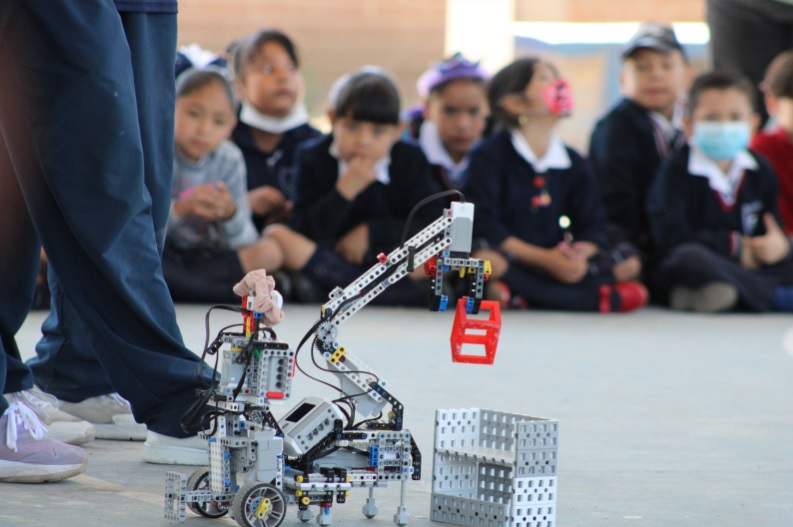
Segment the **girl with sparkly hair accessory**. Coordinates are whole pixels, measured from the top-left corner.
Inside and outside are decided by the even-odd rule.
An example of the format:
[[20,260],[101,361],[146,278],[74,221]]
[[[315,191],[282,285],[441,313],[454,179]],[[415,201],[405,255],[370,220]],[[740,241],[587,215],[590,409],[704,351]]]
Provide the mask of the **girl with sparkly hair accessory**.
[[486,85],[489,75],[477,62],[471,62],[457,52],[452,57],[437,64],[425,72],[417,81],[417,90],[422,99],[422,106],[411,112],[411,132],[433,166],[433,173],[443,188],[458,188],[462,186],[464,173],[468,163],[468,152],[482,136],[486,126],[487,111]]

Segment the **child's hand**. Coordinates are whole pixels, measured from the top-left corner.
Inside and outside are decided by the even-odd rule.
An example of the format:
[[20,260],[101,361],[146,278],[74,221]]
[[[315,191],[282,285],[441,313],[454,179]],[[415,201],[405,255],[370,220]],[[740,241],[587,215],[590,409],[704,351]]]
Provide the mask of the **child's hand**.
[[[236,209],[232,199],[230,206],[222,197],[222,191],[214,184],[206,184],[195,187],[188,192],[184,193],[182,198],[173,205],[178,215],[184,217],[197,217],[209,221],[216,221],[225,218]],[[224,189],[227,195],[228,189]]]
[[228,220],[232,218],[236,212],[237,208],[235,203],[227,186],[222,182],[217,182],[215,185],[217,214],[219,214],[218,220]]
[[367,223],[362,223],[348,232],[342,239],[337,242],[335,249],[343,258],[352,263],[359,265],[363,263],[364,257],[369,248],[369,231]]
[[287,200],[283,193],[275,187],[269,186],[262,186],[257,188],[253,189],[248,192],[248,200],[253,214],[263,216],[274,213],[281,210],[286,204]]
[[573,248],[563,243],[552,249],[547,249],[544,265],[545,269],[555,278],[561,282],[571,284],[577,283],[583,279],[587,271],[587,259],[575,253]]
[[747,236],[743,236],[741,239],[742,243],[741,250],[739,256],[739,262],[741,266],[746,269],[753,270],[758,268],[759,264],[754,255],[751,246],[751,238]]
[[342,174],[337,183],[336,188],[343,197],[349,201],[351,201],[366,188],[376,180],[375,161],[377,160],[356,156],[349,161],[346,171]]
[[749,246],[753,257],[756,261],[765,265],[772,265],[777,263],[786,257],[790,250],[790,243],[772,214],[767,212],[763,215],[763,219],[766,229],[766,234],[761,236],[749,237],[744,240],[744,247]]
[[572,244],[573,251],[578,257],[588,260],[597,253],[599,249],[597,245],[591,242],[583,241],[577,241]]

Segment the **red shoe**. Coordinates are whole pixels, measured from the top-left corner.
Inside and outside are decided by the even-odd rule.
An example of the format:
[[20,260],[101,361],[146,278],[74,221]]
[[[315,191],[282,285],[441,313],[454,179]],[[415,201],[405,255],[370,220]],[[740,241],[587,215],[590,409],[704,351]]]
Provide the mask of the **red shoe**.
[[[602,285],[599,289],[599,310],[601,313],[616,312],[627,312],[635,310],[645,305],[649,299],[649,295],[645,286],[638,282],[621,282],[610,285]],[[612,297],[616,294],[618,303],[616,308],[612,308]]]

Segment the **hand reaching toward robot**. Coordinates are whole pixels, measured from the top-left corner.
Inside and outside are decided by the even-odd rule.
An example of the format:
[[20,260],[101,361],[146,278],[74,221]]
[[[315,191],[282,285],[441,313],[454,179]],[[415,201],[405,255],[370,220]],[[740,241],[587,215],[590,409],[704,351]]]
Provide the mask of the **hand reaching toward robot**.
[[267,275],[265,270],[261,269],[248,272],[243,279],[233,287],[234,293],[242,297],[248,295],[253,297],[253,310],[263,314],[263,318],[267,325],[272,326],[276,325],[284,320],[284,314],[282,310],[283,302],[283,298],[279,292],[275,290],[275,283],[273,277]]

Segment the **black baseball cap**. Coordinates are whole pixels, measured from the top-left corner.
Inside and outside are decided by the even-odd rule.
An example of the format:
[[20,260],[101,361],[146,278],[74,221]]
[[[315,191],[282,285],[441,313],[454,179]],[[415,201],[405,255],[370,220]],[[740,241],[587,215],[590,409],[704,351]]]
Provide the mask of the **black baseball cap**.
[[665,54],[678,50],[685,56],[685,52],[676,37],[674,30],[671,25],[658,22],[644,22],[639,28],[636,33],[629,41],[626,45],[622,53],[622,58],[626,59],[639,49],[646,48],[655,50]]

